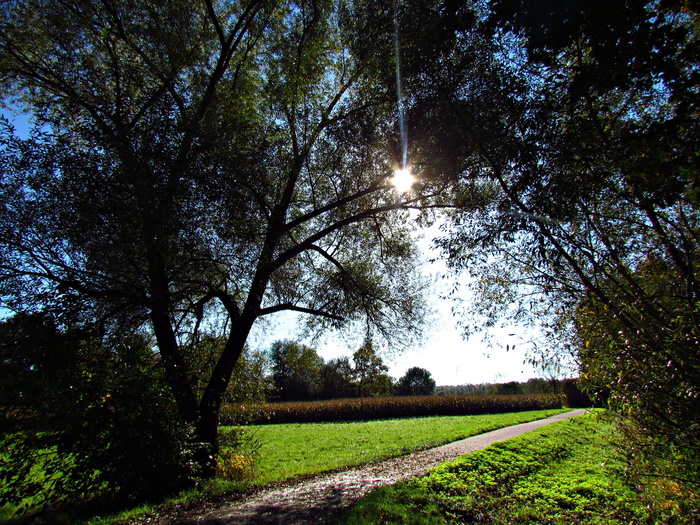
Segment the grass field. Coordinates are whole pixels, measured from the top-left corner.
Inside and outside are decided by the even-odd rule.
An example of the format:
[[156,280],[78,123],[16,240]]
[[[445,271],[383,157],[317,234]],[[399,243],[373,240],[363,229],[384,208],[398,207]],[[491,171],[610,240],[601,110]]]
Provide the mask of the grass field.
[[[523,524],[589,524],[593,525],[652,524],[690,525],[695,522],[689,512],[697,507],[680,497],[673,480],[663,479],[651,483],[662,488],[654,493],[630,485],[624,471],[626,464],[614,422],[598,413],[551,425],[436,467],[428,476],[380,489],[327,522],[340,525],[369,524],[433,525],[446,523]],[[190,507],[220,493],[346,467],[403,454],[519,423],[546,417],[563,410],[540,411],[478,416],[457,416],[342,423],[286,424],[246,427],[260,446],[254,476],[232,481],[218,480],[201,490],[192,491],[158,507],[144,507],[115,516],[62,522],[104,525],[149,513],[168,514],[178,503],[189,502]],[[235,432],[233,428],[222,428],[223,435]]]
[[352,509],[332,518],[329,523],[342,525],[377,524],[425,525],[475,523],[500,525],[511,524],[593,524],[600,525],[664,523],[691,524],[693,520],[682,507],[682,502],[658,502],[652,509],[642,495],[626,482],[624,457],[616,444],[617,437],[614,424],[594,414],[554,424],[434,468],[428,476],[377,490],[356,504]]
[[[450,416],[340,423],[283,424],[246,427],[260,446],[258,454],[256,484],[264,484],[387,458],[439,445],[500,428],[547,417],[565,410],[555,409],[502,414],[470,416]],[[224,426],[222,433],[228,431]]]
[[[252,485],[261,485],[392,457],[511,425],[543,418],[564,411],[561,409],[472,416],[451,416],[341,423],[286,424],[251,426],[245,427],[247,433],[260,447],[256,455],[255,467],[252,474],[232,481],[217,478],[201,491],[192,491],[174,501],[195,501],[200,497],[248,488]],[[0,507],[0,522],[13,516],[15,508],[11,506]],[[112,519],[95,519],[88,522],[99,524],[110,523]],[[222,436],[233,431],[235,427],[221,427]],[[135,512],[131,511],[119,516],[121,520]],[[146,507],[145,512],[150,511],[150,507]]]

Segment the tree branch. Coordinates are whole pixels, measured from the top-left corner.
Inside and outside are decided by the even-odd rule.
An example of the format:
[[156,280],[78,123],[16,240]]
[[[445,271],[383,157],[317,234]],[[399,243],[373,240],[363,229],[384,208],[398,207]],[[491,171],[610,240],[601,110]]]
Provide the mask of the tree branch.
[[290,303],[285,303],[261,309],[259,312],[259,316],[263,316],[282,311],[295,311],[323,317],[338,321],[344,321],[344,318],[330,313],[315,309],[298,306]]
[[385,185],[383,186],[379,184],[387,178],[382,176],[382,178],[374,182],[363,190],[339,200],[335,201],[324,206],[316,209],[286,224],[285,231],[289,231],[295,227],[323,214],[329,211],[339,208],[356,200],[380,190],[389,188]]
[[360,222],[368,218],[397,209],[396,205],[392,205],[369,209],[336,222],[306,239],[278,256],[270,265],[270,271],[274,271],[282,266],[288,261],[306,250],[313,249],[314,243],[337,230],[354,223]]
[[206,303],[215,298],[219,299],[234,323],[240,316],[240,309],[236,303],[229,294],[221,290],[210,290],[207,294],[194,304],[194,307],[198,320],[203,317],[203,308]]

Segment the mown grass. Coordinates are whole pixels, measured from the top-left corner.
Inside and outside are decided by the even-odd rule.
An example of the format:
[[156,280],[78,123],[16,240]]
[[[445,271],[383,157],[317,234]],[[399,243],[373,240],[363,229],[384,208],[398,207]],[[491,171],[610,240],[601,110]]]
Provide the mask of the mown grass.
[[[544,418],[565,411],[561,409],[553,409],[501,414],[466,416],[447,416],[341,423],[318,423],[263,425],[246,427],[260,444],[256,468],[257,474],[253,481],[257,484],[265,484],[388,458],[458,440],[471,436],[512,425]],[[227,427],[223,427],[221,432],[227,432]]]
[[633,487],[626,482],[624,457],[618,445],[614,424],[596,415],[589,415],[549,426],[463,457],[433,469],[428,476],[377,490],[348,510],[333,517],[329,522],[341,525],[370,524],[434,525],[447,523],[518,524],[590,524],[604,525],[639,523],[694,523],[678,506],[668,506],[666,515],[655,514]]

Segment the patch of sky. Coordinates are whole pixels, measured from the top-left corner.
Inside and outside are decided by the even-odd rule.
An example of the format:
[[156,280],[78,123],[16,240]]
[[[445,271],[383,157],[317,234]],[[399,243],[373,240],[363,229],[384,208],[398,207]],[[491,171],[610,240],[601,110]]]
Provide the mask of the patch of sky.
[[22,111],[15,107],[9,106],[0,107],[0,115],[2,119],[6,120],[13,129],[14,134],[21,139],[27,139],[30,135],[31,130],[33,126],[32,117],[30,113]]

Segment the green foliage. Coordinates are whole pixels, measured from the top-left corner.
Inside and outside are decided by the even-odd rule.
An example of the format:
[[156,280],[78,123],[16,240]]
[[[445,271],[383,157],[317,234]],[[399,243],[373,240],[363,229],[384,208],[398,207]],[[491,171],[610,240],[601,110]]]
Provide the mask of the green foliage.
[[254,479],[257,473],[260,443],[258,439],[244,427],[229,427],[221,435],[220,440],[221,448],[217,460],[217,467],[216,478],[237,482]]
[[575,379],[566,379],[562,381],[562,392],[565,398],[566,407],[575,408],[588,408],[593,406],[593,401],[583,392],[582,392],[578,386],[578,381]]
[[321,399],[329,399],[357,397],[357,387],[354,381],[355,377],[355,371],[347,357],[340,357],[328,361],[323,364],[321,371],[321,380],[322,386],[320,394]]
[[[666,261],[650,256],[640,264],[633,274],[644,294],[644,305],[620,302],[617,309],[607,308],[591,297],[582,302],[577,311],[578,334],[581,341],[581,386],[592,394],[606,396],[611,407],[633,418],[637,430],[628,442],[629,453],[639,457],[639,464],[654,463],[649,456],[656,455],[663,460],[671,451],[679,470],[674,474],[672,464],[665,463],[664,473],[686,479],[685,473],[700,471],[700,459],[697,455],[697,444],[700,439],[700,360],[696,343],[700,337],[694,318],[696,314],[688,311],[686,301],[678,293],[687,285]],[[692,485],[700,484],[700,478],[693,476],[687,481]]]
[[492,395],[515,395],[522,394],[523,390],[520,383],[514,381],[509,382],[497,384],[492,386],[491,391]]
[[629,418],[620,425],[622,439],[621,444],[622,451],[626,454],[628,474],[630,480],[641,493],[647,506],[656,515],[666,517],[664,523],[684,523],[683,516],[700,516],[700,474],[698,465],[697,450],[682,440],[674,440],[672,436],[650,434],[649,428],[641,427],[635,418]]
[[29,416],[33,411],[40,410],[44,404],[55,401],[56,391],[65,389],[68,383],[68,377],[76,348],[80,340],[80,334],[75,333],[70,336],[58,334],[55,323],[45,315],[17,315],[0,322],[0,406],[20,412],[25,416]]
[[353,353],[354,369],[358,394],[360,397],[379,396],[385,396],[391,394],[392,382],[391,378],[387,375],[388,367],[384,364],[382,359],[377,353],[371,339],[367,338],[358,350]]
[[280,401],[302,401],[306,400],[385,396],[391,394],[393,381],[387,374],[388,368],[374,348],[373,343],[369,339],[353,354],[352,365],[348,357],[343,357],[324,362],[314,349],[294,341],[278,341],[273,344],[268,352],[274,386],[269,399]]
[[256,405],[228,405],[222,408],[221,420],[223,424],[237,421],[243,411],[257,424],[272,423],[296,423],[330,421],[349,421],[427,416],[451,415],[489,414],[561,408],[562,404],[562,397],[554,395],[530,395],[528,396],[464,396],[384,397],[305,402],[275,403],[268,403]]
[[271,379],[268,374],[270,365],[267,355],[263,352],[254,352],[246,349],[239,359],[236,367],[233,372],[226,392],[224,396],[224,402],[229,403],[255,403],[267,400],[273,387]]
[[286,340],[274,342],[269,351],[274,387],[272,398],[283,401],[309,400],[318,396],[322,388],[321,379],[321,369],[324,361],[312,348],[293,341]]
[[[83,334],[61,333],[46,318],[22,317],[3,322],[3,331],[17,333],[18,323],[26,337],[14,340],[11,347],[5,339],[4,354],[23,358],[28,375],[41,370],[43,381],[30,412],[32,417],[20,419],[13,430],[2,436],[2,454],[0,458],[0,505],[9,504],[21,512],[59,503],[88,503],[95,500],[114,503],[161,497],[183,487],[191,472],[186,445],[186,430],[177,416],[174,404],[163,379],[162,368],[151,347],[141,337],[131,336],[114,343],[85,338]],[[61,368],[51,369],[47,366],[54,362],[50,348],[56,348],[69,357]]]
[[386,524],[487,523],[498,524],[533,523],[624,524],[637,522],[692,523],[690,515],[653,515],[635,491],[625,480],[625,457],[616,446],[615,424],[594,415],[551,425],[533,432],[470,454],[435,468],[425,477],[383,488],[363,500],[344,517],[334,517],[334,523],[382,523]]
[[395,395],[400,395],[421,396],[432,395],[435,389],[435,382],[428,370],[418,367],[413,367],[408,369],[404,376],[399,379],[394,387],[394,391]]
[[[224,398],[225,402],[253,403],[267,400],[273,388],[272,381],[269,375],[270,362],[265,352],[252,351],[247,347],[245,347],[231,376]],[[201,396],[207,387],[207,379],[211,374],[215,365],[225,346],[225,338],[204,335],[193,343],[186,356],[186,366],[189,372],[189,380],[197,396]]]

